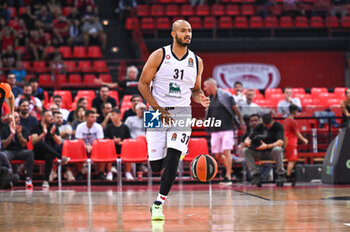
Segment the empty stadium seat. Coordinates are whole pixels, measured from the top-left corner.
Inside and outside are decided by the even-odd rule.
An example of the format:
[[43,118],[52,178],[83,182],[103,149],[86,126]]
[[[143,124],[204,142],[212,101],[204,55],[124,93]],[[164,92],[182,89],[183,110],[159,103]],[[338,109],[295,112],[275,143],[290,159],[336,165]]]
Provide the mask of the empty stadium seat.
[[252,16],[249,21],[249,27],[252,28],[262,28],[263,26],[263,21],[261,17],[259,16]]
[[211,8],[211,15],[216,16],[224,16],[225,14],[225,10],[223,5],[221,4],[213,4]]
[[293,95],[298,93],[305,94],[305,89],[303,88],[292,88]]
[[80,84],[82,83],[81,76],[78,74],[70,74],[69,77],[69,84]]
[[78,68],[80,72],[90,72],[91,70],[91,62],[89,61],[84,61],[80,60],[79,62],[78,60]]
[[267,16],[264,21],[265,25],[265,27],[274,28],[278,27],[279,26],[278,24],[278,20],[276,16]]
[[215,17],[211,16],[207,17],[204,18],[203,28],[208,29],[212,29],[217,27],[217,22]]
[[179,14],[179,9],[178,5],[174,4],[169,4],[165,6],[167,7],[166,8],[165,15],[168,16],[178,16]]
[[308,26],[308,20],[306,16],[297,16],[295,20],[295,27],[298,28],[307,28]]
[[60,46],[59,48],[59,52],[62,54],[63,58],[67,59],[72,58],[71,48],[68,46]]
[[56,77],[59,84],[60,86],[61,84],[61,86],[66,84],[67,83],[66,76],[65,74],[59,74],[55,76],[55,79]]
[[312,18],[311,16],[310,25],[313,28],[323,28],[324,26],[323,20],[322,17],[318,16],[313,16]]
[[151,16],[155,16],[155,17],[159,16],[163,16],[164,14],[164,9],[163,5],[155,4],[151,6],[150,11]]
[[68,7],[63,7],[62,10],[62,14],[65,16],[67,16],[71,13],[72,9],[71,7],[67,6]]
[[319,93],[328,93],[328,89],[323,87],[324,88],[314,87],[312,88],[311,89],[311,94],[313,98],[317,98],[318,97]]
[[235,22],[234,24],[235,28],[247,28],[248,26],[248,22],[246,17],[244,16],[238,16],[235,18]]
[[93,98],[97,97],[96,96],[96,95],[95,91],[91,90],[80,90],[78,91],[76,96],[80,97],[84,97],[87,96]]
[[281,88],[271,88],[269,89],[265,89],[265,93],[264,94],[266,99],[269,99],[271,94],[276,94],[274,93],[282,94],[283,92]]
[[229,16],[222,16],[221,18],[220,16],[219,23],[219,28],[226,29],[231,29],[233,26],[232,18]]
[[185,4],[181,6],[180,13],[181,16],[194,16],[194,9],[191,5],[187,4]]
[[101,50],[102,49],[98,46],[89,46],[88,49],[88,57],[91,58],[102,58],[103,56]]
[[141,29],[146,30],[153,30],[155,28],[154,19],[150,17],[145,17],[141,19]]
[[209,7],[207,4],[203,4],[201,5],[197,5],[195,11],[196,11],[196,15],[201,16],[209,16],[210,12]]
[[132,30],[135,26],[139,25],[139,21],[138,18],[128,17],[126,20],[125,24],[125,28],[128,30]]
[[158,30],[159,29],[164,29],[168,30],[170,27],[170,21],[168,17],[160,17],[156,19],[156,24],[155,24]]
[[53,83],[52,84],[51,75],[46,74],[42,74],[40,75],[39,76],[38,81],[40,86],[46,87],[50,86],[51,87]]
[[192,29],[201,29],[202,27],[202,22],[200,17],[193,16],[195,17],[190,17],[189,16],[188,21],[191,25]]
[[86,52],[86,50],[84,46],[75,46],[73,49],[73,56],[76,58],[88,58]]
[[240,15],[240,13],[238,5],[229,4],[228,6],[227,4],[226,10],[226,14],[229,16],[236,16]]
[[107,67],[106,61],[102,60],[96,60],[94,61],[93,62],[93,66],[94,72],[103,72],[101,73],[107,72],[109,71]]
[[282,16],[280,19],[280,27],[283,28],[292,28],[293,26],[293,21],[292,17],[288,16]]
[[91,74],[85,74],[84,77],[84,84],[95,85],[96,85],[96,84],[95,80],[97,79],[96,76],[97,75]]
[[33,70],[34,68],[35,72],[44,73],[49,71],[46,66],[46,65],[45,61],[33,61]]
[[77,70],[76,66],[76,62],[74,61],[64,61],[65,66],[66,65],[68,73],[69,72],[75,72]]
[[141,17],[148,16],[149,16],[149,6],[147,5],[138,5],[136,10],[137,12],[137,16]]
[[241,8],[241,14],[247,16],[251,16],[255,14],[254,6],[252,5],[242,5]]
[[103,81],[104,82],[112,83],[110,82],[112,82],[112,78],[110,74],[100,74],[99,77],[99,79]]
[[27,70],[31,70],[31,61],[22,61],[22,66],[25,70],[29,71]]
[[338,28],[339,26],[339,21],[337,17],[335,16],[328,16],[326,19],[326,26],[330,28]]
[[345,16],[341,18],[341,27],[346,28],[350,28],[350,16]]
[[334,92],[335,96],[339,99],[345,99],[345,92],[347,89],[347,87],[336,87],[335,89],[334,87]]

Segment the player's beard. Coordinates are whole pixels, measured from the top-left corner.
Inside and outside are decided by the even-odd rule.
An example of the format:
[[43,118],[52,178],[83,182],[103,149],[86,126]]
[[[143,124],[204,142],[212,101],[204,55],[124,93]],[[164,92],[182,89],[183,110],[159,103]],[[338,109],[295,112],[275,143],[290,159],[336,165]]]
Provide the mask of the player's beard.
[[189,43],[184,42],[176,35],[175,34],[176,43],[183,47],[186,47],[191,44]]

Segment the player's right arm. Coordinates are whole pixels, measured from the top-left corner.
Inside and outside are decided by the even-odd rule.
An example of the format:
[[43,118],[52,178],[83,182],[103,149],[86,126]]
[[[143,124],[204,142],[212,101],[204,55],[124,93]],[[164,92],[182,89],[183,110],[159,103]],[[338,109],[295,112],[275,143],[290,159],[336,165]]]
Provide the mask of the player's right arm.
[[143,97],[148,103],[152,108],[154,110],[159,110],[162,114],[161,118],[165,118],[166,122],[168,121],[167,117],[164,115],[169,115],[169,114],[164,108],[160,107],[152,95],[151,91],[150,90],[150,84],[152,80],[155,76],[158,68],[161,64],[164,55],[162,49],[158,49],[151,54],[146,63],[141,74],[138,86],[138,88]]

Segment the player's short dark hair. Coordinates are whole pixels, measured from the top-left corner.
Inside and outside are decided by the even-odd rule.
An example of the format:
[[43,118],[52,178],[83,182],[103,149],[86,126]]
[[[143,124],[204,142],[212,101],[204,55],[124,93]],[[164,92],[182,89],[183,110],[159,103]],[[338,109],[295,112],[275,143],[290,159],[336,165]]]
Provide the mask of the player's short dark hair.
[[89,117],[90,114],[95,114],[95,112],[91,110],[87,110],[85,113],[85,117]]
[[297,105],[293,104],[292,103],[289,107],[289,113],[291,114],[298,111],[299,109]]
[[24,103],[24,102],[28,102],[29,104],[29,100],[25,98],[24,98],[20,100],[18,106],[22,106],[20,105]]
[[29,83],[38,82],[38,78],[36,77],[32,77],[31,79],[30,77]]
[[115,113],[120,114],[121,113],[120,109],[115,107],[115,109],[114,107],[111,111],[111,113]]
[[58,95],[54,95],[53,98],[53,100],[58,98],[62,100],[62,96]]
[[265,113],[262,117],[263,124],[270,124],[272,121],[272,117],[270,113],[266,114]]

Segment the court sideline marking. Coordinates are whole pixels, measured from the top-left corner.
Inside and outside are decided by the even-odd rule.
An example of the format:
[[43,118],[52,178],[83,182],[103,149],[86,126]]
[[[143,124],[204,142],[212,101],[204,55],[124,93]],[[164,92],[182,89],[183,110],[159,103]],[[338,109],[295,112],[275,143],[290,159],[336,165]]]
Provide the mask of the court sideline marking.
[[270,201],[272,200],[268,198],[266,198],[261,196],[246,192],[239,190],[233,190],[240,193],[246,195],[252,196],[263,200]]

